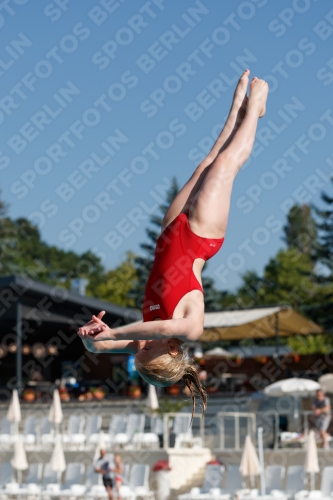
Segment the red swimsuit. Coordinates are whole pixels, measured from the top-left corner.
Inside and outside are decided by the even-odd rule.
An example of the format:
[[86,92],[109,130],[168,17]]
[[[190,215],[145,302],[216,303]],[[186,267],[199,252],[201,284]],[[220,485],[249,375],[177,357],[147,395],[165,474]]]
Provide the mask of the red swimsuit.
[[187,215],[183,213],[175,218],[165,229],[158,239],[156,246],[154,262],[146,287],[143,305],[143,321],[152,321],[157,317],[164,320],[171,319],[175,309],[181,298],[194,289],[203,292],[202,287],[193,273],[193,264],[196,258],[207,260],[216,254],[223,244],[224,238],[214,239],[204,238],[193,233],[190,227]]

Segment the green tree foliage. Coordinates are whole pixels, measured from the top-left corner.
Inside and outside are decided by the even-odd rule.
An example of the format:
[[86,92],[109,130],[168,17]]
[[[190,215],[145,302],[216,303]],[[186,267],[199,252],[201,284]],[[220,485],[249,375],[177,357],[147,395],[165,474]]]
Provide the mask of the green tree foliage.
[[18,273],[21,269],[20,262],[22,253],[20,249],[19,240],[23,235],[19,233],[21,227],[8,217],[8,205],[0,199],[0,273],[1,275]]
[[[326,281],[330,283],[333,282],[333,197],[328,195],[327,193],[322,193],[322,201],[325,206],[323,209],[316,208],[315,211],[319,219],[317,225],[319,233],[319,243],[316,256],[319,261],[326,266],[329,272]],[[333,178],[332,180],[332,187],[333,185]]]
[[71,280],[78,278],[88,278],[87,294],[111,302],[124,306],[133,306],[133,301],[127,297],[127,293],[136,277],[133,254],[128,253],[125,261],[113,270],[105,272],[99,257],[90,251],[79,254],[72,251],[65,251],[42,241],[39,229],[23,217],[15,220],[10,219],[7,214],[7,206],[0,200],[0,275],[4,276],[16,274],[28,276],[32,279],[53,285],[58,284],[70,289]]
[[238,297],[249,306],[275,304],[290,304],[296,309],[307,307],[314,304],[319,304],[323,296],[323,291],[314,272],[315,265],[314,252],[318,245],[316,224],[310,209],[307,205],[294,205],[290,210],[287,216],[287,223],[284,228],[283,240],[287,245],[287,249],[278,251],[277,255],[271,258],[264,269],[263,275],[259,276],[255,271],[247,271],[242,277],[243,284],[238,290]]
[[135,307],[134,299],[128,298],[128,293],[137,278],[137,274],[135,266],[135,255],[131,252],[127,252],[125,260],[118,266],[114,269],[107,271],[103,277],[103,279],[94,286],[91,286],[88,290],[89,295],[92,295],[106,301],[123,306],[131,307]]
[[242,285],[238,288],[237,292],[237,296],[238,300],[244,308],[253,307],[258,304],[262,304],[264,300],[263,296],[263,278],[258,275],[256,271],[250,270],[245,272],[242,276]]
[[307,255],[294,248],[278,251],[277,256],[271,259],[265,268],[263,285],[261,291],[262,296],[265,304],[280,303],[287,303],[292,305],[295,309],[299,309],[303,304],[307,304],[315,301],[318,291],[317,283],[312,280],[311,275],[313,264]]
[[311,303],[318,302],[321,292],[317,283],[312,274],[313,266],[313,262],[306,254],[302,253],[295,248],[291,248],[284,250],[280,250],[275,257],[271,258],[265,267],[262,278],[254,271],[248,271],[242,276],[243,284],[238,290],[238,297],[242,298],[244,304],[248,307],[252,307],[256,305],[283,304],[291,304],[296,310]]
[[294,205],[290,210],[287,216],[287,223],[284,227],[284,235],[283,240],[287,245],[288,248],[294,248],[299,252],[306,255],[311,256],[316,246],[317,238],[317,230],[316,223],[312,215],[310,207],[304,203],[302,206]]
[[[316,261],[319,265],[320,271],[317,271],[316,276],[320,284],[321,294],[321,299],[320,303],[316,302],[316,304],[310,306],[307,310],[312,317],[316,317],[319,324],[323,326],[325,330],[333,334],[333,197],[324,191],[321,196],[323,208],[315,207],[315,213],[317,217],[318,243],[316,247],[315,256]],[[333,187],[333,178],[332,185]]]
[[189,406],[189,404],[188,400],[173,400],[169,397],[165,397],[161,399],[159,399],[159,408],[152,412],[162,416],[167,413],[177,413]]
[[[276,304],[288,304],[325,328],[326,333],[333,326],[332,286],[333,256],[333,199],[323,194],[323,200],[328,206],[326,210],[316,210],[319,221],[317,225],[309,207],[305,205],[301,206],[296,205],[292,207],[288,215],[283,239],[287,245],[287,249],[281,250],[266,264],[262,277],[254,271],[247,271],[242,277],[242,284],[237,291],[237,298],[246,307]],[[322,335],[304,336],[288,338],[287,343],[295,351],[301,354],[324,353],[332,351],[333,342],[331,337],[325,333]],[[318,262],[322,263],[328,271],[325,275],[318,276],[316,270]]]
[[1,265],[1,275],[7,275],[15,273],[24,274],[36,280],[51,284],[60,284],[69,288],[71,279],[76,278],[88,278],[92,281],[100,279],[104,271],[99,258],[91,252],[86,252],[80,255],[70,251],[65,251],[50,245],[42,241],[40,233],[37,227],[32,224],[25,218],[20,218],[16,220],[12,220],[8,218],[2,218],[0,222],[1,231],[0,240],[0,245],[2,254]]
[[333,352],[333,347],[332,340],[329,335],[321,334],[316,335],[296,336],[287,338],[287,345],[295,352],[301,355],[312,354],[325,354]]
[[205,311],[207,312],[220,311],[228,308],[232,309],[237,307],[236,297],[232,294],[226,291],[222,291],[217,289],[212,278],[206,276],[202,276],[202,281],[204,292]]

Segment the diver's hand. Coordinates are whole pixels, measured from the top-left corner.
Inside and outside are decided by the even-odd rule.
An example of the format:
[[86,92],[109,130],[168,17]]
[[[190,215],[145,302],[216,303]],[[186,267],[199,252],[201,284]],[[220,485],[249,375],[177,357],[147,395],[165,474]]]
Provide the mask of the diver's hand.
[[90,340],[91,342],[95,342],[109,340],[116,340],[115,332],[112,330],[106,325],[96,325],[96,326],[89,329],[89,330],[84,328],[82,329],[82,333],[80,335],[82,339]]
[[112,331],[102,320],[103,316],[105,315],[105,311],[101,311],[97,316],[93,315],[91,320],[84,326],[79,328],[78,332],[77,332],[80,338],[92,341],[97,341],[113,339],[114,335]]

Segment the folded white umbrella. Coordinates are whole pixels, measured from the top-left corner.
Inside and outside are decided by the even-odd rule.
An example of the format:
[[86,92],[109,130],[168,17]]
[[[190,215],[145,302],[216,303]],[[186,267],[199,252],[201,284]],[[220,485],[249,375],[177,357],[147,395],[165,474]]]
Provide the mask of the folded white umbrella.
[[269,396],[274,397],[280,397],[285,395],[289,395],[295,398],[295,404],[294,417],[298,418],[299,414],[298,407],[298,399],[296,402],[296,398],[304,397],[308,396],[313,393],[317,390],[321,388],[320,384],[310,379],[296,378],[296,377],[278,381],[264,388],[264,393]]
[[251,486],[255,485],[254,484],[254,477],[260,474],[261,469],[258,457],[254,446],[251,439],[250,435],[247,435],[245,441],[242,455],[239,469],[242,476],[245,477],[250,477]]
[[306,449],[305,463],[304,468],[306,473],[310,474],[311,484],[311,490],[315,490],[315,474],[320,471],[319,467],[318,458],[317,448],[314,430],[310,430],[307,440]]
[[21,411],[17,388],[12,391],[12,395],[7,414],[7,420],[15,424],[12,429],[13,434],[17,435],[19,431],[19,423],[21,420]]
[[63,419],[63,415],[59,392],[56,388],[53,393],[53,400],[50,409],[48,418],[50,422],[52,422],[55,426],[59,427]]
[[155,410],[159,408],[158,397],[157,399],[156,389],[154,385],[149,384],[147,404],[151,410]]
[[61,435],[58,435],[56,441],[50,461],[52,470],[56,472],[61,473],[66,469],[66,463],[63,448],[62,446]]
[[99,438],[96,447],[93,459],[93,463],[98,460],[98,459],[100,456],[100,450],[102,449],[106,450],[106,445],[104,437],[104,433],[105,432],[101,431],[99,433]]
[[12,395],[10,403],[7,414],[7,420],[8,420],[15,423],[19,423],[21,420],[21,412],[19,399],[18,394],[18,392],[15,388],[12,393]]
[[18,471],[19,484],[20,483],[22,482],[21,470],[26,470],[28,468],[28,464],[26,454],[24,447],[23,440],[21,435],[18,435],[16,442],[15,441],[14,455],[11,461],[10,460],[12,467]]

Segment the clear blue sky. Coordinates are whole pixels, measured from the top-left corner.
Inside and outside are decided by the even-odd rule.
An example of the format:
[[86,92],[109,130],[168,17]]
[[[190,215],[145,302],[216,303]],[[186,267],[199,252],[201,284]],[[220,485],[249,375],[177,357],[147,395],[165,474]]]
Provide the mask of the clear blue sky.
[[128,249],[139,253],[139,244],[146,240],[145,229],[149,215],[160,196],[159,192],[175,175],[181,185],[187,180],[215,137],[228,111],[236,79],[247,66],[252,74],[267,79],[271,88],[266,116],[260,121],[254,153],[239,175],[234,188],[229,225],[223,250],[208,264],[207,273],[214,278],[219,288],[233,290],[240,282],[239,275],[250,268],[261,272],[268,260],[283,244],[281,240],[286,211],[295,202],[317,203],[333,169],[332,135],[333,131],[333,53],[333,9],[330,1],[300,0],[226,2],[185,0],[181,2],[156,0],[138,2],[108,0],[76,2],[72,0],[42,1],[8,0],[0,5],[0,72],[1,81],[0,114],[1,140],[0,166],[2,196],[10,205],[10,217],[28,217],[39,226],[44,240],[62,248],[81,252],[91,249],[101,254],[106,267],[111,268],[120,263]]

